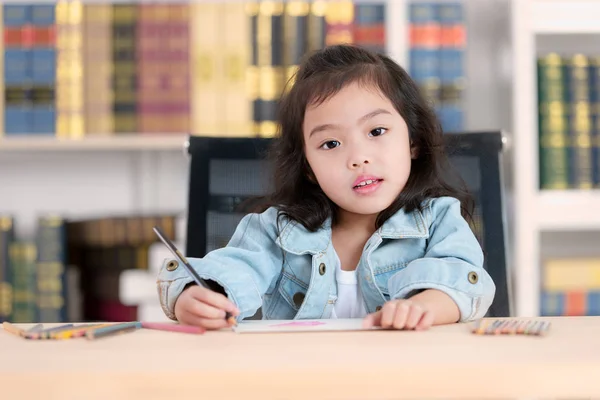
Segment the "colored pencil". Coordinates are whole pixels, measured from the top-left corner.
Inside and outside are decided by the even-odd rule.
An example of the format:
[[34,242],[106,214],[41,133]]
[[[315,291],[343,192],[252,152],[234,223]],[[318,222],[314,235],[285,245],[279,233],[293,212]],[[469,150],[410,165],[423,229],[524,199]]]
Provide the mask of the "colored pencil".
[[489,335],[512,334],[532,336],[542,336],[547,333],[551,325],[549,321],[510,319],[502,320],[498,319],[494,320],[486,320],[482,319],[472,326],[471,332],[478,335]]
[[38,331],[30,332],[25,332],[23,336],[27,339],[39,340],[42,339],[49,339],[53,333],[72,328],[74,324],[70,323],[69,324],[65,324],[50,328],[43,329]]
[[205,329],[201,327],[183,325],[172,323],[148,322],[142,322],[142,328],[166,331],[185,333],[196,334],[203,334],[205,331]]
[[17,326],[12,324],[9,322],[5,321],[2,325],[3,329],[8,332],[15,335],[19,336],[23,336],[23,335],[25,331],[21,328],[17,327]]
[[98,328],[113,325],[111,324],[103,324],[98,323],[94,324],[87,324],[75,326],[69,329],[64,330],[52,333],[50,338],[59,340],[66,339],[75,338],[83,336],[87,331]]
[[36,332],[43,330],[43,324],[39,323],[35,325],[27,330],[25,331],[29,333]]
[[136,330],[141,328],[141,322],[134,321],[136,322],[116,323],[109,326],[100,327],[95,329],[87,330],[85,334],[87,339],[96,339],[117,334],[120,334]]

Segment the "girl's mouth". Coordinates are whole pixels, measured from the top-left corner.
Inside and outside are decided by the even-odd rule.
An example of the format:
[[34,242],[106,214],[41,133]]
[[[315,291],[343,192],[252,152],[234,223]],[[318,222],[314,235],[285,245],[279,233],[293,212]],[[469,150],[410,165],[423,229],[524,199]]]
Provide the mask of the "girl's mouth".
[[382,182],[383,182],[383,179],[369,179],[362,181],[353,187],[353,191],[358,194],[369,194],[375,191],[380,187]]

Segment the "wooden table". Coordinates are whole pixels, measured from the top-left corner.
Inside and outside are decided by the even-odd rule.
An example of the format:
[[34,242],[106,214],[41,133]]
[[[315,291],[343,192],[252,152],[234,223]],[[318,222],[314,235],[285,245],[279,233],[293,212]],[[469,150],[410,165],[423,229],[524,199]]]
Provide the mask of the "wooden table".
[[336,398],[340,399],[447,398],[531,398],[600,397],[600,317],[545,318],[553,323],[546,337],[504,336],[480,336],[471,334],[466,324],[435,327],[425,332],[393,331],[264,334],[237,334],[230,331],[209,332],[199,335],[143,330],[94,341],[79,339],[59,341],[30,341],[0,330],[0,391],[2,399],[185,399],[260,398],[299,399]]

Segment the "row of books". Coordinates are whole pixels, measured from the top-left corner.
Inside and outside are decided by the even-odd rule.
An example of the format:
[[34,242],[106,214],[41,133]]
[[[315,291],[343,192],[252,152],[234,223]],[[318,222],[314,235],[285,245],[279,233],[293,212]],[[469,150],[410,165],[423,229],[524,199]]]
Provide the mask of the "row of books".
[[452,131],[456,132],[464,130],[464,92],[466,88],[465,58],[467,33],[466,28],[463,4],[450,2],[416,2],[409,4],[409,73],[421,88],[427,97],[433,104],[444,131]]
[[538,58],[538,84],[540,185],[540,189],[590,189],[600,187],[600,55],[576,54],[568,57],[557,53],[550,53]]
[[541,302],[541,315],[548,316],[600,316],[600,258],[557,258],[545,260],[542,267]]
[[10,215],[0,215],[0,322],[5,320],[24,323],[37,322],[92,321],[127,321],[136,319],[136,306],[122,304],[119,291],[121,272],[133,269],[148,270],[148,248],[158,241],[151,228],[157,224],[171,238],[176,239],[175,215],[161,214],[157,215],[131,215],[99,217],[83,219],[66,219],[60,216],[39,216],[35,237],[31,240],[15,237],[15,218]]
[[[386,52],[386,1],[312,1],[171,2],[105,2],[59,1],[55,3],[8,3],[3,6],[4,58],[4,131],[6,135],[51,134],[66,138],[97,134],[134,133],[185,133],[228,136],[272,136],[276,130],[275,114],[278,98],[286,89],[301,59],[308,53],[332,44],[352,43],[380,52]],[[410,73],[427,94],[447,131],[463,129],[462,91],[465,85],[463,62],[466,35],[461,2],[416,3],[409,4]]]

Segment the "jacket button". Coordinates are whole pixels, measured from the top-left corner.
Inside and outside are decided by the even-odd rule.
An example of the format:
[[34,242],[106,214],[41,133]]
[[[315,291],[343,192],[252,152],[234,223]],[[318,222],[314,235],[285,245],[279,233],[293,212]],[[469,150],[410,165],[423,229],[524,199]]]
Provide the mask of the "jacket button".
[[382,308],[382,306],[377,306],[375,309],[376,312],[381,310]]
[[322,262],[319,266],[319,271],[320,275],[324,275],[326,271],[326,265],[323,263]]
[[478,282],[478,275],[476,272],[472,271],[468,273],[468,279],[470,283],[475,284]]
[[175,260],[170,260],[167,265],[166,267],[167,271],[173,271],[177,269],[178,267],[178,262]]
[[293,301],[295,305],[299,308],[302,304],[304,300],[305,296],[305,294],[300,292],[298,292],[293,295]]

